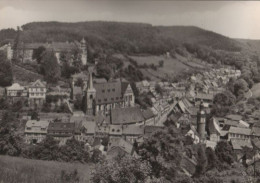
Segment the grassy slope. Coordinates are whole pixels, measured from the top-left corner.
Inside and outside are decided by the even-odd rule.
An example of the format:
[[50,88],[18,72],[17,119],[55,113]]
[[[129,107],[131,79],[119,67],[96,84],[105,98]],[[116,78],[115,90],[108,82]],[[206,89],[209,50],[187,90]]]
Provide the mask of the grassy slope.
[[148,76],[149,77],[153,80],[159,80],[162,78],[170,78],[167,76],[175,76],[185,71],[189,71],[195,69],[202,69],[206,67],[201,61],[197,59],[198,60],[194,59],[191,63],[188,58],[185,58],[181,56],[177,55],[177,57],[175,58],[167,58],[164,56],[129,56],[133,59],[139,64],[144,64],[146,63],[147,65],[152,64],[158,65],[160,60],[164,60],[164,66],[156,71],[155,71],[151,69],[141,69],[144,76]]
[[80,178],[80,182],[85,183],[90,182],[91,170],[91,166],[89,165],[66,163],[49,161],[33,160],[21,158],[5,156],[0,156],[0,182],[17,183],[15,182],[24,183],[46,183],[56,182],[60,178],[61,170],[64,170],[71,173],[73,170],[77,169]]
[[43,76],[33,72],[27,70],[22,68],[19,66],[13,64],[12,69],[13,67],[14,81],[15,82],[19,82],[21,84],[28,84],[28,82],[32,82],[37,80],[38,79],[43,79]]

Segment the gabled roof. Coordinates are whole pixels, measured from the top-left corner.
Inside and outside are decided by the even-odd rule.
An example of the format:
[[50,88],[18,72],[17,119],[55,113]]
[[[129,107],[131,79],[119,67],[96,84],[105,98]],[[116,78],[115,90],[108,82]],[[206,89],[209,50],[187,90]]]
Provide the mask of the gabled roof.
[[235,127],[231,126],[229,130],[229,133],[240,134],[247,135],[251,135],[251,129],[247,128],[243,128]]
[[127,108],[118,108],[111,110],[111,115],[112,119],[111,123],[114,124],[132,124],[145,121],[144,120],[144,118],[140,108],[138,107],[131,107]]
[[8,90],[24,90],[24,87],[22,86],[18,83],[13,83],[11,86],[6,88]]
[[241,139],[231,139],[231,143],[234,150],[242,150],[243,148],[244,147],[253,148],[251,141],[249,141]]
[[106,104],[120,102],[123,100],[122,95],[122,93],[121,82],[108,82],[106,83],[94,83],[94,87],[96,90],[96,104]]
[[[45,132],[46,133],[47,133],[47,129],[49,125],[49,121],[45,121],[41,120],[40,121],[34,120],[29,120],[28,122],[27,120],[25,131],[25,133],[41,133],[44,131],[40,130],[43,128]],[[26,129],[28,128],[31,128],[31,130]]]
[[213,117],[209,122],[208,127],[210,135],[212,134],[216,134],[220,135],[220,130],[219,125],[217,119],[216,119]]
[[75,123],[69,123],[57,122],[53,122],[49,124],[48,132],[51,131],[51,132],[55,131],[57,132],[70,131],[74,131],[75,129]]
[[89,134],[95,134],[96,124],[95,122],[87,121],[83,121],[82,124],[83,130],[84,128],[84,133]]
[[40,80],[36,80],[36,81],[31,83],[29,86],[31,88],[46,88],[46,82]]
[[145,137],[147,137],[148,138],[152,136],[152,134],[158,131],[164,130],[163,129],[163,127],[161,126],[146,126],[144,127],[144,131]]
[[232,120],[237,121],[242,120],[242,116],[241,115],[233,114],[229,114],[231,115],[227,115],[226,118]]
[[108,147],[108,154],[110,150],[111,151],[113,148],[118,147],[125,151],[127,154],[132,155],[133,153],[133,145],[130,143],[121,138],[117,138],[119,139],[114,139]]
[[142,111],[144,119],[147,119],[145,120],[150,119],[154,117],[155,117],[155,115],[151,109],[147,109],[143,111]]

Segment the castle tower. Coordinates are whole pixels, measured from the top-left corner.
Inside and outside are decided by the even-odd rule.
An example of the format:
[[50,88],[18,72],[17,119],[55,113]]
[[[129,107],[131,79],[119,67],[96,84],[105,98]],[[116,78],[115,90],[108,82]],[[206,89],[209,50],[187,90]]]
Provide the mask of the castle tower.
[[96,109],[95,105],[96,91],[94,87],[93,86],[93,80],[92,75],[94,67],[93,66],[89,66],[88,70],[89,72],[89,80],[87,88],[85,94],[85,113],[89,115],[95,115],[95,107]]
[[84,38],[81,40],[81,47],[80,47],[82,52],[81,55],[81,57],[82,65],[86,65],[87,63],[87,51],[86,42]]
[[204,110],[204,105],[202,100],[200,104],[200,109],[197,114],[197,131],[202,141],[203,140],[205,139],[205,135],[206,119],[206,114]]
[[11,46],[10,42],[9,44],[8,42],[7,49],[7,59],[10,60],[11,60],[13,56],[13,52]]

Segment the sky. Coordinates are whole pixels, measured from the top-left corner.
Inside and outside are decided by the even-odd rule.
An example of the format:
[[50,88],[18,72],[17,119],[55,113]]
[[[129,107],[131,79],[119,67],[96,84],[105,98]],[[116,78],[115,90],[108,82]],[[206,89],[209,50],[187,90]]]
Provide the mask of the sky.
[[115,1],[105,0],[92,1],[80,0],[0,0],[0,29],[7,28],[14,28],[30,22],[41,21],[56,21],[69,22],[92,21],[98,20],[111,21],[136,22],[149,23],[153,25],[163,25],[167,26],[178,25],[189,25],[196,26],[219,33],[232,38],[256,39],[260,39],[260,2],[254,1],[170,1],[156,0],[152,1],[148,0],[119,0]]

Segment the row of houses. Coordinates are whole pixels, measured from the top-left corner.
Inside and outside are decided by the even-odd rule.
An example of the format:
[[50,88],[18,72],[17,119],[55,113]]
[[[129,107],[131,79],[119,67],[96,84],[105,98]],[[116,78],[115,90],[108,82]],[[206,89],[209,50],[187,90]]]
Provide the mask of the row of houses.
[[18,83],[13,83],[11,86],[7,87],[2,90],[2,97],[6,96],[12,103],[14,103],[19,100],[23,99],[27,99],[28,101],[29,107],[34,108],[38,106],[40,106],[45,102],[46,98],[46,93],[47,91],[46,86],[46,82],[39,80],[35,80],[37,81],[33,82],[26,86],[22,86]]
[[[137,107],[132,107],[130,108],[118,108],[111,111],[111,115],[109,116],[102,115],[101,113],[95,116],[75,115],[65,118],[53,122],[55,118],[48,118],[42,117],[43,120],[36,121],[34,120],[28,120],[26,124],[25,131],[25,140],[28,144],[32,142],[37,143],[43,140],[47,134],[54,136],[57,140],[61,140],[66,141],[68,137],[75,136],[78,140],[82,141],[86,141],[90,137],[99,137],[101,138],[109,136],[122,136],[126,135],[130,136],[126,139],[131,142],[138,136],[144,134],[144,126],[151,126],[155,125],[155,116],[151,110],[142,110]],[[134,137],[130,137],[131,133]]]

